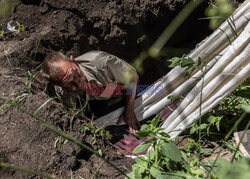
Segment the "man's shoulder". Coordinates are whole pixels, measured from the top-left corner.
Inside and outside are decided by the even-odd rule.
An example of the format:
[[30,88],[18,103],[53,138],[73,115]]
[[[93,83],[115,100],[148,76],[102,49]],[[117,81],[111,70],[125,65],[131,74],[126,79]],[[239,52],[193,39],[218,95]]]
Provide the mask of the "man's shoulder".
[[87,61],[102,60],[104,58],[106,58],[110,56],[112,56],[112,55],[106,52],[102,51],[90,51],[88,52],[83,54],[75,59],[77,61]]

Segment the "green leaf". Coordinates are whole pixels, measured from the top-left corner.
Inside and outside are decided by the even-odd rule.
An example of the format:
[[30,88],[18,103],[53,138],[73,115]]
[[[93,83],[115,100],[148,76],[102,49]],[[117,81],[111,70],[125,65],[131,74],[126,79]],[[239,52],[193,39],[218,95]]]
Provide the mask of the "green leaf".
[[199,176],[199,175],[204,174],[204,170],[200,169],[194,169],[196,170],[191,169],[191,173]]
[[171,142],[167,143],[163,143],[160,147],[160,150],[163,155],[167,157],[176,162],[178,162],[182,161],[182,159],[181,154],[179,150],[175,144]]
[[146,168],[137,164],[134,164],[132,167],[134,176],[136,179],[140,178],[144,178],[142,176],[146,169]]
[[[152,134],[153,133],[156,134],[160,131],[164,129],[158,127],[154,127],[153,130]],[[154,136],[156,135],[152,135],[150,136]]]
[[250,105],[243,104],[239,106],[245,111],[245,112],[250,113]]
[[210,127],[211,126],[208,126],[207,129],[207,134],[209,137]]
[[190,134],[194,134],[196,130],[195,126],[192,126],[190,130]]
[[124,178],[126,179],[137,179],[134,174],[133,172],[130,173],[126,175],[129,176]]
[[150,131],[139,131],[135,133],[136,136],[140,138],[145,138],[151,136],[151,134],[154,132]]
[[169,138],[171,137],[166,133],[164,132],[160,132],[159,134],[164,137]]
[[194,59],[188,58],[183,58],[185,59],[181,62],[180,66],[183,68],[188,67],[189,68],[191,67],[196,63],[192,60]]
[[140,131],[151,131],[151,127],[149,125],[145,124],[144,123],[141,127]]
[[217,118],[212,115],[211,114],[207,120],[210,124],[211,124],[215,123],[216,119]]
[[158,125],[160,118],[161,114],[159,114],[152,120],[151,124],[155,127]]
[[153,177],[158,178],[161,174],[162,173],[158,168],[156,164],[153,164],[150,168],[150,173]]
[[112,134],[111,136],[110,131],[106,131],[106,135],[107,139],[111,139],[112,138]]
[[[153,150],[149,150],[146,155],[149,160],[153,160],[155,157],[155,151]],[[137,156],[137,158],[138,158],[138,157]]]
[[157,177],[157,179],[183,179],[183,177],[172,175],[164,174],[162,175]]
[[151,143],[150,143],[147,141],[143,143],[136,147],[133,151],[133,153],[139,153],[144,151],[148,148]]
[[221,159],[218,163],[218,167],[216,171],[216,177],[220,179],[220,178],[225,179],[223,178],[232,179],[238,178],[241,179],[246,179],[250,178],[250,158],[242,158],[244,159],[234,162],[236,163],[231,163],[228,161],[224,159]]
[[199,127],[201,130],[206,129],[208,125],[209,124],[201,124]]
[[149,161],[143,157],[141,156],[139,156],[135,158],[136,165],[137,164],[141,166],[146,167]]
[[200,151],[200,153],[208,155],[211,153],[211,149],[207,148],[201,148]]
[[217,121],[216,123],[216,127],[219,132],[220,130],[220,121]]
[[181,151],[182,158],[183,158],[186,163],[191,163],[189,162],[190,160],[189,156],[188,158],[185,152]]
[[175,57],[169,60],[171,63],[169,66],[170,67],[175,67],[179,65],[182,59],[183,58]]
[[195,141],[195,140],[191,138],[187,138],[189,142],[194,143]]

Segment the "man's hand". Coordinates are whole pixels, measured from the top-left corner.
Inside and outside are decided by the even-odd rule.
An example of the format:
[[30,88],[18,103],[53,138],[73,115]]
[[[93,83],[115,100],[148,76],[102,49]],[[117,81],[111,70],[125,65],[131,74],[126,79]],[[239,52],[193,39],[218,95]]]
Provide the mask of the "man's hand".
[[137,119],[136,118],[135,114],[133,110],[128,110],[130,111],[126,111],[122,114],[117,122],[117,124],[120,124],[123,120],[129,127],[129,129],[131,133],[139,132],[137,131],[139,130],[141,126]]

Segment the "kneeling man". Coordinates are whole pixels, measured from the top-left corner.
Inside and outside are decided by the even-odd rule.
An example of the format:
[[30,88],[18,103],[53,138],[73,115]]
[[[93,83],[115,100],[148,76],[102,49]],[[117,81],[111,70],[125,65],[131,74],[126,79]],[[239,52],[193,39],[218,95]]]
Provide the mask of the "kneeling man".
[[113,55],[100,51],[92,51],[75,58],[72,56],[69,58],[59,52],[54,52],[46,56],[42,66],[42,75],[52,84],[56,87],[61,87],[59,92],[64,104],[69,107],[72,107],[78,97],[85,99],[86,94],[97,100],[108,100],[122,94],[122,90],[124,89],[126,94],[125,101],[125,109],[117,123],[118,124],[124,121],[128,124],[130,131],[134,133],[140,128],[140,124],[136,118],[134,111],[134,102],[136,94],[136,88],[138,81],[138,76],[135,69],[125,61]]

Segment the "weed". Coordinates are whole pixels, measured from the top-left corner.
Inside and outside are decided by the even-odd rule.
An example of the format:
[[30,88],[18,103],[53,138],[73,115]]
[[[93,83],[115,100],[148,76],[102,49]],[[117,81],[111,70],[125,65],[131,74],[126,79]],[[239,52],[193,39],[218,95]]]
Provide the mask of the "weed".
[[203,122],[203,123],[199,125],[196,123],[192,124],[190,127],[190,134],[194,134],[194,133],[198,134],[199,131],[203,132],[206,131],[206,135],[209,136],[210,132],[210,129],[215,126],[216,126],[217,131],[219,132],[220,130],[220,126],[221,118],[222,120],[223,116],[217,116],[209,115],[209,116],[206,120],[206,122]]
[[28,76],[25,82],[26,89],[29,94],[33,93],[32,92],[32,85],[34,81],[39,74],[39,72],[37,72],[34,74],[32,74],[30,70],[27,71],[28,75]]
[[[225,149],[222,148],[218,153],[216,159],[207,162],[203,161],[204,157],[214,154],[218,146],[216,147],[211,143],[209,147],[203,148],[207,145],[204,141],[202,147],[200,147],[201,143],[191,138],[187,138],[188,142],[185,147],[177,147],[174,142],[170,140],[168,134],[160,131],[164,130],[157,126],[161,115],[156,116],[150,124],[144,124],[139,132],[136,133],[136,136],[141,138],[150,137],[150,139],[136,147],[133,152],[135,153],[139,153],[149,148],[149,150],[145,156],[140,156],[135,159],[135,163],[132,167],[132,171],[128,176],[132,178],[165,178],[171,177],[180,178],[224,178],[223,176],[229,175],[230,171],[236,164],[230,164],[230,162],[225,160],[218,160],[220,155]],[[244,158],[238,150],[239,144],[236,147],[235,143],[227,138],[230,134],[230,131],[222,142],[222,146],[231,149],[234,153],[231,161],[238,160],[243,158],[244,159],[236,162],[241,164],[236,170],[233,170],[234,176],[229,178],[234,178],[239,171],[242,166],[243,172],[243,173],[240,172],[242,176],[249,175],[249,169],[245,170],[244,168],[249,168],[249,158]],[[221,119],[213,116],[209,116],[208,121],[208,126],[217,125]],[[243,106],[245,112],[241,115],[240,119],[243,119],[247,112],[250,112],[250,105]],[[250,125],[250,120],[245,130],[246,131]],[[228,167],[223,168],[224,164]]]
[[145,151],[147,148],[152,147],[151,151],[147,152],[146,156],[140,156],[135,159],[136,163],[132,166],[133,172],[128,175],[132,178],[152,178],[165,177],[170,176],[166,171],[172,172],[177,175],[179,175],[173,171],[176,171],[180,166],[180,164],[183,160],[180,152],[176,145],[171,141],[169,139],[169,135],[161,131],[164,130],[158,127],[157,126],[159,122],[160,116],[159,114],[157,117],[152,120],[151,124],[145,124],[142,126],[140,131],[136,133],[136,137],[143,138],[147,137],[151,138],[135,148],[133,152],[138,153]]
[[183,101],[184,99],[184,97],[182,96],[174,97],[176,96],[170,96],[166,97],[171,100],[170,101],[173,103],[176,99],[177,100]]
[[54,144],[54,148],[57,148],[57,145],[60,144],[65,144],[69,141],[61,136],[60,136],[58,137],[57,137]]
[[211,3],[210,5],[211,6],[207,8],[205,13],[208,17],[212,17],[209,23],[210,28],[212,29],[216,29],[228,16],[232,14],[233,10],[233,7],[229,0],[215,0],[215,3]]
[[25,28],[23,24],[20,24],[17,22],[18,27],[17,32],[18,33],[26,31],[25,30]]
[[[4,114],[12,105],[13,104],[8,101],[3,101],[5,100],[1,101],[0,102],[0,107],[1,107],[0,111],[0,115]],[[13,102],[18,104],[24,100],[28,95],[27,93],[24,93],[20,94],[14,95],[14,97],[10,98]]]
[[111,135],[109,131],[105,131],[104,127],[98,128],[94,125],[93,119],[85,125],[80,127],[80,129],[84,136],[87,132],[91,134],[92,134],[92,144],[95,145],[100,155],[102,155],[102,152],[101,147],[98,143],[97,140],[98,138],[102,138],[104,135],[108,138],[106,139],[111,139],[112,136]]
[[5,32],[4,30],[0,30],[0,36],[3,36]]

